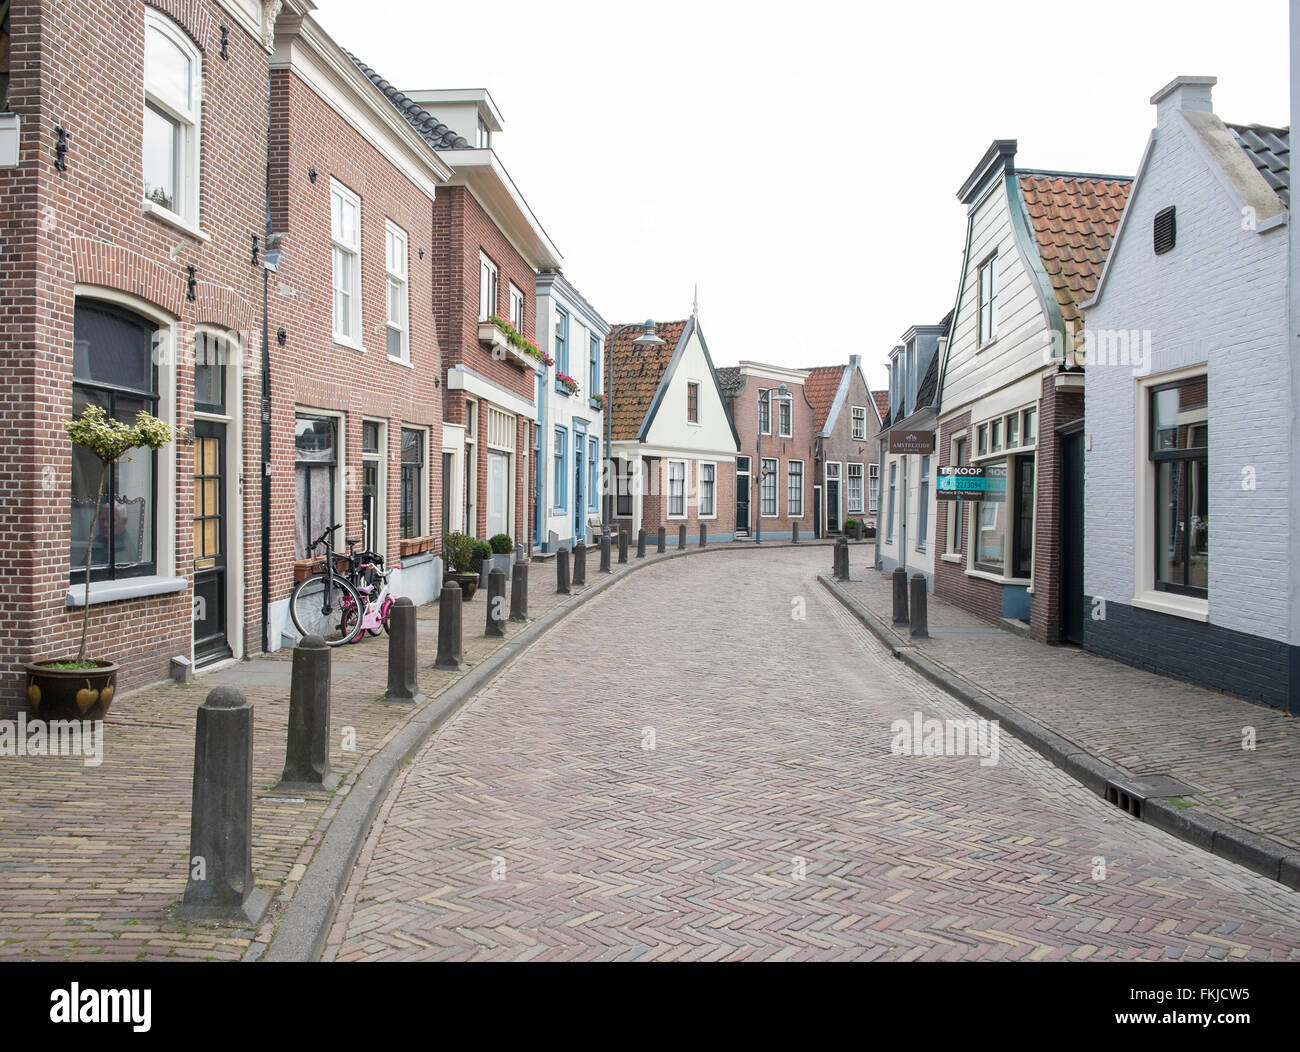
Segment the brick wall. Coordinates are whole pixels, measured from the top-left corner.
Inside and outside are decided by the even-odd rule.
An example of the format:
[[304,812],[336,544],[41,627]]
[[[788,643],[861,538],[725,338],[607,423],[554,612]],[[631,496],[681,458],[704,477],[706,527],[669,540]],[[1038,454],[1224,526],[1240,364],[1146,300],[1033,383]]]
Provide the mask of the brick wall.
[[[838,462],[844,465],[841,469],[841,522],[850,516],[862,519],[873,519],[870,509],[870,464],[880,462],[879,422],[873,401],[858,369],[849,367],[850,381],[844,404],[835,420],[831,433],[822,442],[821,459],[818,469],[818,484],[823,486],[823,503],[825,499],[824,466],[826,462]],[[863,463],[863,512],[848,513],[847,486],[848,463]],[[854,405],[866,407],[866,440],[854,439],[852,435],[852,409]],[[881,469],[881,499],[883,503],[886,485],[883,463]]]
[[[400,517],[401,427],[428,428],[425,462],[427,514],[419,534],[405,546],[441,550],[442,436],[442,396],[435,383],[443,370],[434,314],[436,251],[433,201],[294,73],[277,69],[272,76],[272,137],[275,147],[271,191],[277,229],[286,232],[286,264],[271,279],[270,331],[283,326],[287,337],[283,347],[272,341],[272,602],[285,598],[292,588],[294,571],[295,452],[294,431],[296,410],[317,410],[340,414],[343,457],[336,480],[344,495],[346,529],[334,538],[341,548],[345,535],[362,536],[362,421],[368,418],[386,423],[385,547],[390,563],[401,558]],[[333,340],[331,224],[331,178],[359,197],[361,207],[361,340],[364,352]],[[390,221],[407,233],[408,248],[409,366],[389,358],[386,347],[387,287],[386,222]]]
[[[814,442],[812,405],[807,398],[802,384],[785,380],[791,395],[791,436],[781,437],[779,422],[779,401],[772,400],[770,434],[762,435],[762,459],[777,459],[777,517],[762,517],[762,531],[788,535],[795,521],[804,535],[811,535],[813,519]],[[762,468],[759,457],[758,414],[759,391],[779,386],[782,381],[756,375],[741,375],[746,384],[729,400],[728,410],[740,439],[740,454],[750,458],[751,492],[749,519],[747,523],[735,524],[735,465],[727,465],[732,484],[733,498],[729,508],[720,510],[719,518],[730,532],[737,525],[753,532],[760,499],[759,474]],[[793,520],[789,514],[788,493],[789,464],[792,459],[803,462],[803,514]]]
[[1056,389],[1053,373],[1043,376],[1038,414],[1035,477],[1036,498],[1033,565],[1034,592],[1031,598],[1030,637],[1053,644],[1060,641],[1061,605],[1061,441],[1055,430],[1060,426],[1082,419],[1084,414],[1084,396],[1081,390]]
[[[227,60],[217,49],[220,7],[204,0],[157,5],[176,15],[203,53],[200,225],[210,240],[198,239],[143,212],[141,180],[145,4],[134,0],[50,0],[14,6],[12,107],[23,118],[20,168],[0,173],[0,256],[6,260],[5,280],[0,286],[0,354],[4,412],[0,422],[0,489],[7,495],[0,516],[0,547],[13,594],[0,619],[0,705],[13,705],[20,661],[75,651],[81,611],[65,605],[69,583],[71,450],[63,424],[71,416],[74,291],[77,282],[99,286],[142,312],[160,312],[174,319],[175,363],[164,363],[161,383],[176,387],[174,423],[192,429],[193,340],[196,324],[235,327],[246,346],[258,315],[259,275],[248,263],[248,235],[263,226],[267,56],[257,40],[233,28]],[[92,606],[90,651],[122,663],[122,688],[164,677],[171,656],[191,653],[191,592]],[[159,539],[174,546],[175,574],[192,577],[193,446],[182,440],[159,453],[159,478],[175,464],[175,515],[158,507]],[[59,173],[52,164],[56,125],[68,130],[67,170]],[[196,299],[185,299],[186,264],[196,266]],[[257,547],[250,542],[243,553],[248,574],[258,573]],[[256,372],[245,371],[245,406],[255,392]],[[255,622],[245,629],[254,640],[261,630]]]

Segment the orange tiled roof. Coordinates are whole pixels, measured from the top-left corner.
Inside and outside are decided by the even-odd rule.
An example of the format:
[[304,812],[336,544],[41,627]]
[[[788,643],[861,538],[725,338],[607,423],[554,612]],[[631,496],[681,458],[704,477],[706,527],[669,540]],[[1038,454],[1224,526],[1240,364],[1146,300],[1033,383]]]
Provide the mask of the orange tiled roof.
[[889,414],[889,396],[887,391],[873,391],[871,393],[876,405],[880,417],[883,421]]
[[1065,321],[1078,325],[1083,324],[1079,304],[1087,301],[1095,292],[1107,254],[1112,243],[1128,197],[1131,180],[1048,173],[1018,173],[1018,182],[1044,267],[1054,289]]
[[648,348],[634,345],[633,341],[644,332],[644,323],[614,325],[605,341],[613,376],[611,414],[611,432],[613,440],[635,440],[661,380],[672,358],[687,322],[683,320],[656,323],[656,332],[665,343],[661,346]]
[[813,408],[813,433],[819,433],[824,426],[842,379],[846,365],[837,365],[826,367],[816,367],[810,370],[804,382],[804,390],[807,398]]

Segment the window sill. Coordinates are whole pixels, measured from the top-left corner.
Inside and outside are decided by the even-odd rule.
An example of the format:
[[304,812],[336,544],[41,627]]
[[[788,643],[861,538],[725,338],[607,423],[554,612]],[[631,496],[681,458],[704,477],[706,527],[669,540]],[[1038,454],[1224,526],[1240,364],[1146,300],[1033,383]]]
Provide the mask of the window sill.
[[202,242],[207,243],[211,241],[211,237],[197,226],[191,223],[178,214],[147,199],[142,199],[143,214],[149,215],[160,222]]
[[989,581],[1001,585],[1030,587],[1033,579],[1011,577],[977,569],[966,569],[967,576]]
[[959,553],[943,553],[940,557],[942,561],[952,564],[959,565],[963,562],[962,557]]
[[1133,607],[1202,622],[1208,622],[1209,606],[1208,601],[1194,597],[1154,591],[1141,593],[1130,600]]
[[[154,575],[96,582],[92,581],[90,586],[89,605],[99,604],[180,592],[187,589],[188,583],[185,578]],[[71,585],[67,591],[66,607],[84,608],[86,604],[84,585]]]
[[332,340],[335,345],[347,348],[363,354],[367,353],[366,348],[362,345],[343,335],[336,333],[332,335]]
[[413,363],[407,358],[400,358],[389,355],[387,360],[392,364],[402,366],[410,369],[414,369]]

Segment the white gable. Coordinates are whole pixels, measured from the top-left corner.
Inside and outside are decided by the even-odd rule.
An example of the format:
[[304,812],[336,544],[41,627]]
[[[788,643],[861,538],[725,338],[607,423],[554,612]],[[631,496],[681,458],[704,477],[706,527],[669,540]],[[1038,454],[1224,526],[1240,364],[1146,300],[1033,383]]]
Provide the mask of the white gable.
[[[735,439],[700,337],[698,326],[690,326],[685,346],[680,347],[668,370],[668,387],[663,392],[649,429],[643,441],[646,446],[730,453],[736,452]],[[698,384],[699,411],[697,424],[687,420],[688,384]]]

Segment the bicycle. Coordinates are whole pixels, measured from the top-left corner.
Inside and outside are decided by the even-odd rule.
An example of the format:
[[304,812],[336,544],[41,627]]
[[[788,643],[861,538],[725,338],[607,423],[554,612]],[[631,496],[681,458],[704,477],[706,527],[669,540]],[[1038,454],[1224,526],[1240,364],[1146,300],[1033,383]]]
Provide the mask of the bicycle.
[[[353,641],[364,619],[359,615],[364,606],[361,595],[348,577],[336,571],[336,557],[331,538],[343,525],[335,523],[307,548],[309,553],[322,546],[325,551],[324,567],[296,584],[290,598],[290,615],[295,626],[303,636],[318,635],[331,648]],[[350,570],[354,564],[351,549],[348,556]],[[348,538],[350,548],[361,541]]]
[[[392,570],[385,570],[383,557],[372,551],[365,551],[355,555],[349,550],[350,577],[362,600],[361,622],[354,632],[351,642],[359,640],[364,631],[376,636],[390,631],[389,620],[393,597],[389,589],[389,580]],[[392,569],[401,569],[400,564]]]

